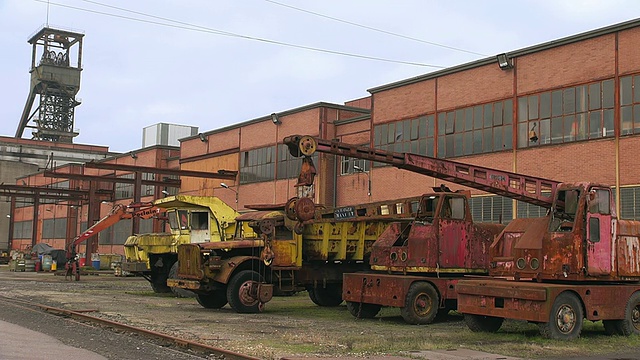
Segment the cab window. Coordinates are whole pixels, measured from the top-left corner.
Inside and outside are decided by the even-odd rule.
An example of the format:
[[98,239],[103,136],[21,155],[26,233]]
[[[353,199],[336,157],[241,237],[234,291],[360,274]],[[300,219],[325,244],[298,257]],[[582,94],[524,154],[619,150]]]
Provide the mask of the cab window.
[[172,230],[179,230],[179,225],[176,211],[168,211],[167,214],[169,222],[169,225]]

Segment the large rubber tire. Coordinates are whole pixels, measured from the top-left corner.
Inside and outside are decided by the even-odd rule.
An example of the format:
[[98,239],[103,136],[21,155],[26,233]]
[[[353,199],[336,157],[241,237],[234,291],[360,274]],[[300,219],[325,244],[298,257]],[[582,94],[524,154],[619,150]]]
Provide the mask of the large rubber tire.
[[363,303],[347,301],[346,304],[348,310],[355,318],[366,319],[370,319],[374,318],[379,312],[382,307],[381,305],[375,304]]
[[418,325],[432,323],[437,314],[439,305],[439,296],[435,288],[430,283],[424,282],[415,282],[410,287],[405,299],[404,307],[401,308],[401,314],[406,323]]
[[575,294],[568,292],[563,292],[556,297],[549,316],[549,321],[544,323],[539,323],[539,329],[542,336],[548,338],[559,340],[570,340],[578,338],[581,332],[584,318],[584,312],[581,304],[578,298]]
[[342,295],[342,285],[333,283],[331,284],[327,284],[326,287],[318,286],[308,288],[309,297],[316,305],[324,307],[334,307],[338,306],[343,302]]
[[617,323],[618,325],[618,331],[620,335],[629,336],[635,334],[640,334],[640,292],[635,292],[629,299],[626,305],[625,310],[625,318]]
[[230,306],[238,313],[259,313],[262,309],[262,305],[257,298],[252,295],[250,290],[254,284],[262,282],[261,275],[252,270],[243,270],[234,275],[228,285],[227,290],[227,299]]
[[221,289],[208,294],[197,294],[196,297],[197,302],[203,307],[209,309],[219,309],[223,307],[227,304],[227,295],[225,289]]
[[[171,287],[170,290],[176,297],[183,298],[195,297],[196,295],[195,293],[189,290],[175,287]],[[178,279],[178,271],[179,263],[177,260],[171,267],[168,277],[170,279]],[[226,303],[226,295],[225,297],[225,305]],[[225,306],[224,305],[219,307]],[[207,306],[202,305],[205,307]]]
[[487,316],[471,314],[464,314],[464,320],[469,329],[474,332],[486,332],[493,333],[498,331],[502,325],[504,319],[499,317]]

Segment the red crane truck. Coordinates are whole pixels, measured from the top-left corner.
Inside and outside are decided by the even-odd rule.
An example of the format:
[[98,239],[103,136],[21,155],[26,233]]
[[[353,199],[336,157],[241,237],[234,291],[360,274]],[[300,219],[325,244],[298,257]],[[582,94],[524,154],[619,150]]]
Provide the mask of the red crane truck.
[[458,311],[463,313],[468,326],[473,331],[493,332],[498,330],[505,318],[524,320],[538,324],[542,336],[557,339],[574,339],[580,335],[584,319],[602,321],[607,334],[631,335],[640,333],[640,221],[618,219],[612,189],[606,185],[583,182],[560,184],[556,189],[552,206],[546,217],[535,219],[516,219],[510,223],[490,247],[490,278],[464,280],[457,283]]
[[[373,244],[370,257],[370,271],[343,274],[343,297],[351,314],[361,318],[374,318],[383,306],[399,307],[405,321],[412,324],[429,324],[439,314],[445,314],[456,307],[457,295],[455,285],[466,274],[486,275],[490,271],[489,247],[505,227],[499,224],[478,224],[473,222],[468,203],[469,196],[463,192],[452,192],[442,186],[439,192],[423,195],[417,215],[411,223],[392,223]],[[552,204],[552,197],[559,182],[409,153],[397,153],[312,137],[296,135],[284,140],[293,156],[304,156],[307,164],[315,151],[389,164],[402,169],[549,208]],[[305,179],[309,177],[301,174],[300,178]]]

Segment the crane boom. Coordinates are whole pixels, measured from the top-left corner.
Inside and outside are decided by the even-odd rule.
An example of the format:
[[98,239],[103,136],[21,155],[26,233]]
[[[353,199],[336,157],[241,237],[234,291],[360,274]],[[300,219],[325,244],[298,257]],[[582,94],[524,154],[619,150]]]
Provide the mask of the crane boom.
[[[295,135],[284,138],[283,143],[288,146],[291,155],[298,157],[304,156],[307,162],[310,162],[310,156],[316,151],[389,164],[401,169],[429,176],[461,185],[547,208],[551,207],[554,195],[559,182],[552,180],[484,167],[410,153],[401,153],[343,143],[335,140],[329,140],[308,136]],[[301,174],[299,181],[310,176]]]

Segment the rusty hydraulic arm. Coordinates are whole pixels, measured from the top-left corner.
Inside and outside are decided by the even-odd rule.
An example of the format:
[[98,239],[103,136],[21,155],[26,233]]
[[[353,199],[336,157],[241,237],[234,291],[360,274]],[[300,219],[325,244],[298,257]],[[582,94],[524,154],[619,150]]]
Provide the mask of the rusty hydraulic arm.
[[292,156],[299,157],[304,156],[307,167],[303,166],[303,173],[299,176],[298,185],[311,185],[315,169],[311,165],[312,170],[307,170],[308,174],[304,174],[305,168],[309,169],[310,156],[317,151],[319,152],[338,155],[384,163],[406,170],[510,198],[547,208],[551,207],[554,195],[559,182],[546,179],[489,168],[461,163],[449,160],[439,159],[417,154],[392,152],[368,147],[351,145],[333,140],[329,140],[308,136],[294,135],[285,138],[283,142],[287,145]]

